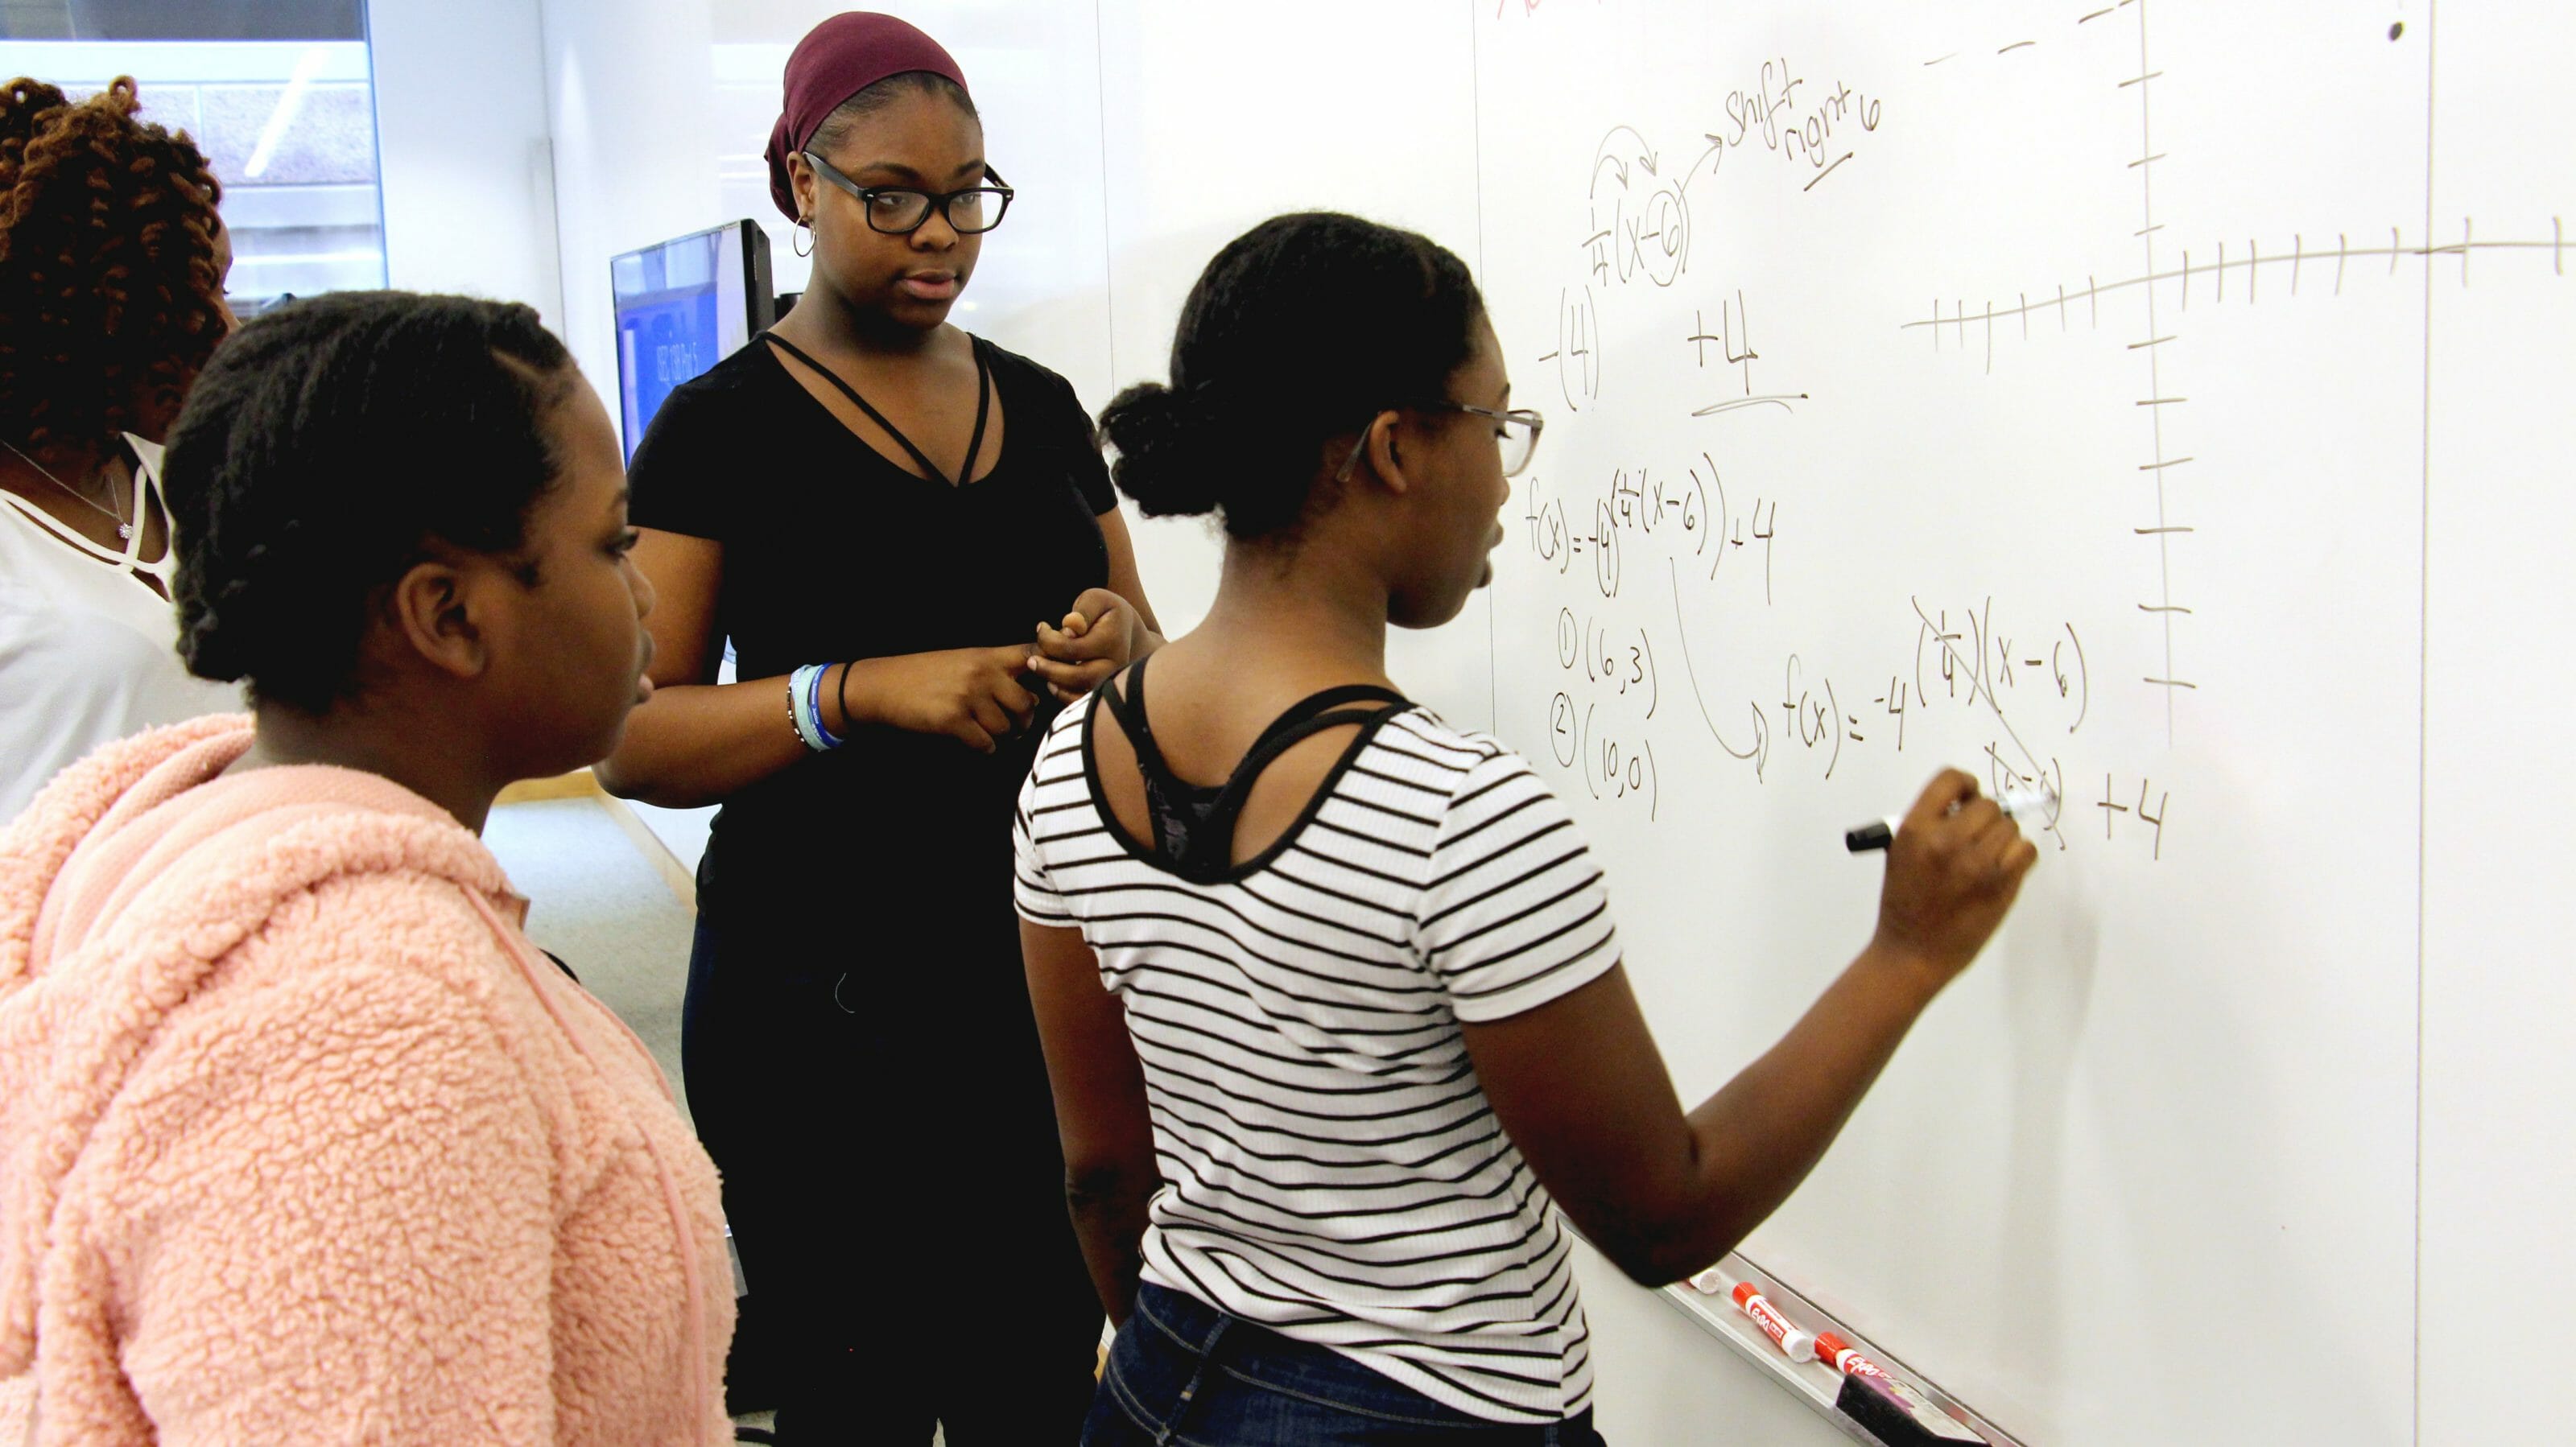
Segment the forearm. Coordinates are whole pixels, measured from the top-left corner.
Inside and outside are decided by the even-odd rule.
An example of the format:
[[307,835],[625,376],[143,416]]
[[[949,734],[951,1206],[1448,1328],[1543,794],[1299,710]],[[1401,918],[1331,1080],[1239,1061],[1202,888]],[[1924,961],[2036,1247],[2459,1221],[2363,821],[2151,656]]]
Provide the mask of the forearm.
[[1779,1042],[1688,1115],[1691,1206],[1673,1219],[1653,1256],[1658,1275],[1669,1281],[1701,1268],[1735,1247],[1801,1184],[1839,1132],[1940,986],[1934,971],[1873,945],[1856,958]]
[[1080,1248],[1102,1304],[1113,1326],[1123,1326],[1134,1305],[1141,1276],[1142,1242],[1148,1223],[1150,1201],[1160,1182],[1131,1182],[1123,1172],[1081,1174],[1068,1172],[1067,1197]]
[[[788,680],[783,676],[725,685],[676,685],[657,689],[649,701],[632,712],[619,747],[596,771],[602,786],[613,794],[667,807],[684,808],[714,804],[803,760],[812,753],[797,735],[788,713]],[[827,695],[839,673],[825,680]]]
[[[790,716],[788,676],[724,685],[670,685],[632,714],[620,747],[598,770],[602,785],[614,794],[668,807],[692,807],[720,803],[738,791],[788,769],[811,754]],[[860,729],[882,727],[957,735],[936,701],[937,667],[925,674],[921,665],[942,658],[941,652],[825,664],[814,698],[823,729],[844,740]],[[1023,707],[1022,701],[993,705],[994,736],[1010,728],[1001,710]],[[979,733],[969,741],[982,748],[990,742]],[[978,686],[989,694],[996,685],[988,680]]]

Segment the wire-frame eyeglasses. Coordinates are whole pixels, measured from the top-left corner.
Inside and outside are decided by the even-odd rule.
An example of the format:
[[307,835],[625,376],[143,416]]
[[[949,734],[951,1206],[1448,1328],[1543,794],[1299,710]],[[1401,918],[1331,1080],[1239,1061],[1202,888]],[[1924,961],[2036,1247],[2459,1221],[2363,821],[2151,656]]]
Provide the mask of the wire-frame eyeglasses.
[[[1505,477],[1517,476],[1531,460],[1544,425],[1543,415],[1534,409],[1498,410],[1443,400],[1423,405],[1422,410],[1455,412],[1486,418],[1494,423],[1496,437],[1501,450],[1502,472]],[[1367,444],[1366,429],[1336,475],[1337,482],[1347,482]]]

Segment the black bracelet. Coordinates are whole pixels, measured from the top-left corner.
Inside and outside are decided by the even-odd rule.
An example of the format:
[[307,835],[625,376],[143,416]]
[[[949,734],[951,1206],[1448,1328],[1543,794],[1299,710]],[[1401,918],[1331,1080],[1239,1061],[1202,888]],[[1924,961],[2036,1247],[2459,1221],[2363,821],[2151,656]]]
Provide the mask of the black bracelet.
[[841,732],[846,739],[852,729],[852,720],[846,700],[846,683],[852,667],[851,663],[845,662],[840,665],[841,672],[835,688],[836,703],[843,713],[844,728]]

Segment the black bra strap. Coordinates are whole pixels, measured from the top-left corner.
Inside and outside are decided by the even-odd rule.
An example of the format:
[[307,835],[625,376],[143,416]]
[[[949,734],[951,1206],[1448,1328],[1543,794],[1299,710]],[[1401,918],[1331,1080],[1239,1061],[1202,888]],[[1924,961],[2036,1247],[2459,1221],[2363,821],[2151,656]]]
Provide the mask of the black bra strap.
[[1144,708],[1143,686],[1146,660],[1139,660],[1122,678],[1106,682],[1099,693],[1129,738],[1146,791],[1153,836],[1151,842],[1156,855],[1167,854],[1166,819],[1175,802],[1169,797],[1177,788],[1188,788],[1171,769],[1152,734]]
[[1238,765],[1210,808],[1208,820],[1212,832],[1230,841],[1236,817],[1268,766],[1290,749],[1316,734],[1338,727],[1366,724],[1392,710],[1357,711],[1360,700],[1351,700],[1338,707],[1324,708],[1292,723],[1284,718],[1270,726]]
[[[1129,737],[1145,786],[1155,854],[1186,878],[1207,879],[1223,875],[1232,865],[1232,839],[1241,810],[1264,771],[1284,753],[1314,735],[1336,727],[1361,726],[1364,740],[1369,724],[1411,704],[1401,693],[1373,685],[1347,685],[1323,690],[1300,701],[1267,726],[1221,787],[1190,785],[1172,771],[1147,723],[1143,689],[1146,660],[1140,660],[1123,678],[1103,687],[1101,696]],[[1371,702],[1389,707],[1355,714],[1359,706]]]
[[978,375],[978,410],[964,471],[952,481],[926,454],[840,375],[801,348],[772,331],[761,333],[764,339],[791,355],[832,385],[861,412],[892,438],[930,479],[957,486],[971,481],[987,426],[993,391],[988,358],[981,338],[970,338]]

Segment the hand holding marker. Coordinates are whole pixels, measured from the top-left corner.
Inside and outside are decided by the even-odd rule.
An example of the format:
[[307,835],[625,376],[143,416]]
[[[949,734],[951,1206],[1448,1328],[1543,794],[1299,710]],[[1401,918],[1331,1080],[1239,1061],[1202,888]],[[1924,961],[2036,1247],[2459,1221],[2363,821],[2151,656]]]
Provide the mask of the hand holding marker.
[[[1846,844],[1854,851],[1885,850],[1889,857],[1880,896],[1878,930],[1853,971],[1873,970],[1872,989],[1895,987],[1916,1011],[1972,961],[2010,908],[2038,852],[2015,824],[2015,815],[2052,812],[2058,801],[2051,795],[1982,797],[1974,777],[1956,768],[1943,770],[1928,783],[1905,817],[1851,832]],[[1988,1441],[1867,1360],[1837,1336],[1823,1364],[1839,1382],[1833,1409],[1889,1447]],[[1738,1281],[1714,1266],[1689,1278],[1701,1294],[1727,1297],[1792,1363],[1819,1363],[1820,1338],[1792,1323],[1752,1282]]]
[[[1889,817],[1847,830],[1844,835],[1848,852],[1859,853],[1889,849],[1903,821],[1897,817]],[[1996,801],[2002,813],[2017,820],[2028,817],[2046,818],[2058,803],[2053,793],[2043,790],[2029,792],[2007,791]]]

